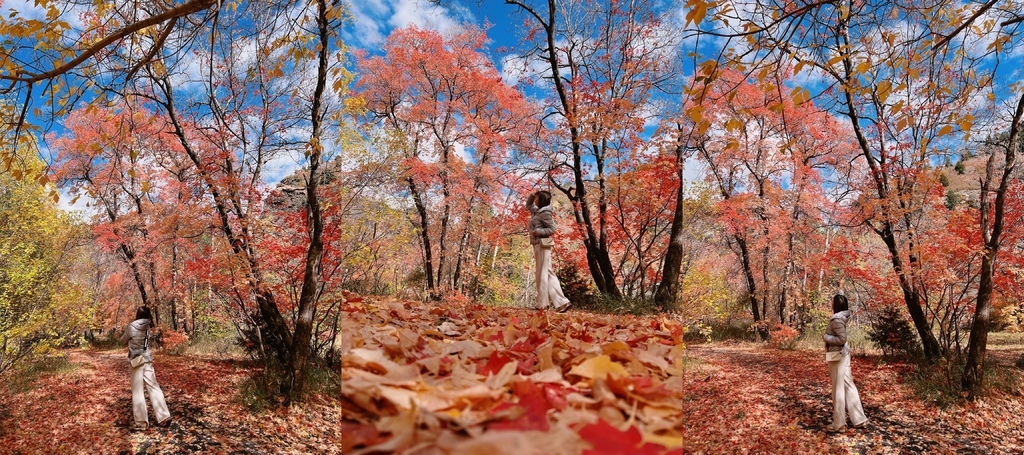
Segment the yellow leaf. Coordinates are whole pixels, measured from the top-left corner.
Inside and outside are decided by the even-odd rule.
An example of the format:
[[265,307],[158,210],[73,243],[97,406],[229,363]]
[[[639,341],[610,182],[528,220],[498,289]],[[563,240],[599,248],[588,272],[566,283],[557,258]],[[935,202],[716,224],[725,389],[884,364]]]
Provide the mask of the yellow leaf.
[[642,437],[643,441],[664,446],[667,448],[681,448],[683,445],[683,440],[682,436],[664,436],[653,434],[654,433],[643,432]]
[[800,105],[810,100],[810,92],[806,89],[802,87],[797,87],[792,91],[791,96],[793,103],[797,105]]
[[895,114],[900,113],[903,109],[905,104],[905,100],[900,100],[890,108],[890,113]]
[[690,118],[690,119],[696,123],[700,123],[703,119],[703,113],[702,115],[703,108],[700,106],[695,106],[687,110],[687,114]]
[[706,16],[709,5],[701,0],[689,0],[686,6],[690,8],[685,17],[687,27],[691,22],[698,26]]
[[970,120],[964,119],[959,124],[960,129],[965,132],[966,132],[970,131],[974,123]]
[[939,130],[938,135],[939,136],[943,136],[949,134],[953,131],[953,129],[952,125],[945,125]]
[[583,362],[572,369],[569,374],[575,375],[590,379],[600,378],[605,380],[609,375],[616,376],[628,376],[627,370],[620,364],[615,362],[607,355],[600,355]]
[[843,54],[839,54],[832,58],[828,61],[827,66],[832,66],[838,63],[843,60],[844,56]]
[[891,83],[888,81],[882,81],[877,84],[877,92],[878,98],[881,103],[885,102],[889,96],[891,92]]
[[868,60],[864,60],[856,66],[856,72],[861,74],[865,73],[869,70],[871,66],[871,62]]
[[629,352],[631,349],[627,344],[620,340],[615,341],[602,347],[602,349],[604,354],[611,355],[617,352]]
[[899,132],[903,130],[907,127],[908,121],[907,117],[905,116],[901,116],[898,121],[897,121],[895,126],[896,132]]

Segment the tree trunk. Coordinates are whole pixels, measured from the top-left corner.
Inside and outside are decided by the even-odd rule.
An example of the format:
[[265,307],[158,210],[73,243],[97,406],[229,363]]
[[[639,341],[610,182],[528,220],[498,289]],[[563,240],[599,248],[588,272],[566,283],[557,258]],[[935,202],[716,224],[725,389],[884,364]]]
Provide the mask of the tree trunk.
[[420,235],[424,253],[424,267],[427,291],[431,296],[435,296],[435,285],[432,248],[429,233],[429,226],[428,215],[425,204],[412,177],[407,177],[407,183],[413,198],[416,209],[420,219]]
[[743,269],[744,276],[746,284],[748,297],[754,321],[757,322],[762,320],[762,315],[759,310],[757,295],[756,283],[750,261],[749,251],[746,241],[740,235],[734,235],[734,239],[740,251],[741,264]]
[[661,282],[658,284],[654,300],[655,304],[666,308],[675,303],[678,297],[678,292],[682,261],[684,255],[683,220],[685,181],[683,177],[683,146],[680,142],[676,149],[676,162],[678,185],[676,189],[676,198],[673,217],[669,237],[669,244],[663,262]]
[[290,383],[285,395],[285,404],[289,405],[301,397],[304,390],[306,372],[310,363],[312,334],[316,303],[320,284],[320,265],[323,254],[323,219],[317,192],[321,177],[320,165],[323,147],[321,142],[323,114],[322,100],[326,85],[328,64],[329,32],[326,0],[317,0],[317,20],[319,44],[317,80],[313,96],[311,117],[312,131],[309,146],[309,174],[306,188],[307,204],[307,224],[309,231],[309,246],[307,252],[302,286],[298,306],[298,316],[296,320],[291,353]]
[[1024,116],[1024,94],[1019,99],[1011,122],[1010,133],[1005,151],[1005,161],[995,199],[991,230],[989,230],[989,211],[988,196],[995,170],[995,152],[989,157],[986,167],[986,175],[982,187],[980,202],[980,225],[985,246],[985,253],[982,259],[982,265],[974,319],[969,340],[968,354],[961,386],[968,394],[969,399],[975,400],[984,384],[984,365],[987,347],[987,337],[989,332],[995,267],[1004,221],[1005,201],[1009,183],[1015,168],[1016,157],[1021,140],[1020,135],[1021,121]]

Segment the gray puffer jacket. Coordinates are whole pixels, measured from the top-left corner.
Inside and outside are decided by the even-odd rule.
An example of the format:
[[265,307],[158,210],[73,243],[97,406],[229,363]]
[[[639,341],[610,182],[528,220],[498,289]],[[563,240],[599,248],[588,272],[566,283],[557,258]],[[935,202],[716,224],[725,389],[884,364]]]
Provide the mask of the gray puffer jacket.
[[535,215],[529,217],[529,245],[536,245],[541,243],[541,239],[548,238],[555,234],[555,219],[551,214],[551,205],[539,208],[533,204],[529,204],[529,212]]
[[120,339],[121,343],[127,343],[128,349],[128,357],[131,359],[143,354],[145,363],[150,363],[153,361],[150,350],[144,348],[148,329],[150,328],[151,323],[151,319],[137,319],[129,324],[127,329]]
[[532,214],[529,224],[530,240],[531,245],[536,245],[540,243],[540,238],[544,238],[551,237],[554,233],[556,229],[552,213],[552,209],[550,205],[538,209],[534,204],[529,204],[528,207]]
[[849,311],[841,311],[831,316],[828,327],[823,337],[826,344],[826,350],[832,352],[837,352],[842,351],[845,355],[848,351],[847,342],[847,322],[851,314]]

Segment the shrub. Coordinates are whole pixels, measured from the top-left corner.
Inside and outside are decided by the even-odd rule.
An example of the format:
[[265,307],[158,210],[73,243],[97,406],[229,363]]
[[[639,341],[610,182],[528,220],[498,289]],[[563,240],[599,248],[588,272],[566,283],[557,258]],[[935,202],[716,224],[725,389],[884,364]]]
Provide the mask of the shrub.
[[771,346],[781,349],[794,349],[799,339],[800,332],[794,328],[777,322],[773,323],[762,320],[751,325],[747,330],[753,333],[757,333],[767,341]]
[[169,353],[177,355],[182,354],[187,346],[188,336],[183,333],[167,328],[159,328],[151,336],[151,341],[154,341]]
[[580,275],[579,271],[571,264],[567,262],[563,262],[556,270],[556,274],[561,284],[564,295],[571,301],[574,307],[581,308],[587,308],[593,305],[594,298],[590,290],[588,277]]
[[800,334],[797,330],[792,327],[782,324],[776,323],[771,326],[769,334],[771,344],[776,347],[782,349],[791,349],[795,348],[797,342]]
[[917,335],[907,320],[903,318],[900,310],[894,306],[886,306],[874,315],[871,327],[868,332],[869,338],[886,356],[894,357],[899,356],[916,357],[921,351]]

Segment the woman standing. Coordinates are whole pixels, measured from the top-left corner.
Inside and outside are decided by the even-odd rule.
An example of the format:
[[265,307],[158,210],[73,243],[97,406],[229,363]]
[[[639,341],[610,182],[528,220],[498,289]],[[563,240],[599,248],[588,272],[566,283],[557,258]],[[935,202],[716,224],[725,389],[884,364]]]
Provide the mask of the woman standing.
[[551,201],[551,193],[547,191],[537,191],[528,197],[526,204],[532,215],[529,224],[529,238],[534,251],[537,298],[536,308],[544,309],[553,304],[556,311],[563,312],[568,309],[570,302],[564,295],[559,280],[551,269],[551,250],[554,244],[552,237],[556,229],[552,214]]
[[853,381],[850,363],[850,354],[847,342],[847,324],[850,314],[847,297],[841,295],[835,295],[832,304],[834,313],[830,319],[826,332],[823,336],[826,346],[826,357],[832,384],[832,397],[834,405],[833,423],[826,430],[830,432],[840,432],[846,429],[847,413],[854,428],[860,428],[866,423],[867,419],[864,413],[857,389]]
[[150,310],[146,307],[142,307],[137,310],[135,320],[129,324],[128,329],[120,339],[122,343],[127,343],[129,360],[142,356],[142,363],[131,367],[131,382],[133,410],[135,429],[144,430],[148,427],[148,415],[143,387],[148,391],[155,416],[157,420],[157,425],[162,426],[169,422],[171,417],[162,391],[156,379],[152,356],[148,346],[149,332],[152,322]]

